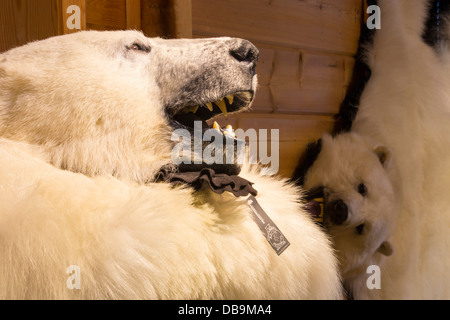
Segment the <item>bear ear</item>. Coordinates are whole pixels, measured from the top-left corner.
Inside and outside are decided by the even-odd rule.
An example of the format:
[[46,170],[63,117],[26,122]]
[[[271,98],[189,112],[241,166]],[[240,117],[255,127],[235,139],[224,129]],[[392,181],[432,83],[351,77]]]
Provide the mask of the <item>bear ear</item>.
[[384,146],[380,146],[376,148],[375,148],[374,152],[378,157],[383,167],[387,169],[389,167],[392,157],[392,153],[388,147]]
[[377,251],[386,256],[390,256],[392,255],[394,250],[392,244],[390,242],[386,241],[380,245],[380,246]]

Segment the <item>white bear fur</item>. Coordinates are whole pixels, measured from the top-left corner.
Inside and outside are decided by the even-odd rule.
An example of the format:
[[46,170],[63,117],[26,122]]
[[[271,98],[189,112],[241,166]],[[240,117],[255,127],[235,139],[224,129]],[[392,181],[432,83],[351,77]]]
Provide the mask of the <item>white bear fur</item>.
[[[161,90],[156,83],[156,69],[144,57],[134,56],[129,61],[116,53],[125,42],[142,41],[151,43],[153,52],[163,51],[165,45],[183,43],[195,45],[196,41],[171,42],[167,40],[145,38],[140,32],[85,32],[36,42],[0,55],[0,257],[0,299],[341,299],[342,291],[337,262],[328,238],[312,221],[299,202],[300,191],[283,180],[259,175],[256,170],[243,169],[242,176],[253,182],[258,192],[257,200],[291,243],[290,247],[278,257],[253,220],[244,198],[237,198],[228,192],[220,196],[206,189],[195,192],[188,188],[175,188],[165,183],[143,183],[170,159],[170,130],[163,115]],[[81,272],[81,289],[68,289],[67,267],[77,265]],[[95,133],[97,118],[105,129]],[[120,163],[112,173],[110,163]],[[208,68],[199,60],[197,68]]]
[[[352,219],[370,220],[386,227],[377,241],[389,240],[394,249],[393,256],[384,257],[374,247],[366,246],[366,256],[354,256],[343,263],[343,278],[357,299],[450,299],[450,202],[450,90],[450,67],[448,50],[444,42],[438,54],[421,39],[427,10],[427,1],[389,0],[380,0],[381,16],[381,30],[377,30],[368,60],[373,74],[362,95],[359,110],[351,131],[333,139],[325,137],[322,153],[308,175],[306,186],[319,185],[323,183],[331,189],[338,189],[344,196],[363,203],[352,215]],[[392,161],[390,169],[379,172],[380,164],[375,161],[373,150],[380,145],[385,146],[391,151]],[[381,267],[381,290],[369,290],[365,284],[370,275],[366,273],[366,268],[373,263]],[[361,179],[373,179],[376,169],[379,177],[378,185],[369,184],[369,197],[362,201],[355,189]],[[340,241],[336,246],[340,257],[348,257],[352,247],[351,243]],[[367,173],[357,178],[355,174],[362,167]],[[357,153],[353,152],[355,148],[362,148]],[[381,188],[383,180],[389,182]],[[333,154],[327,148],[335,150]]]

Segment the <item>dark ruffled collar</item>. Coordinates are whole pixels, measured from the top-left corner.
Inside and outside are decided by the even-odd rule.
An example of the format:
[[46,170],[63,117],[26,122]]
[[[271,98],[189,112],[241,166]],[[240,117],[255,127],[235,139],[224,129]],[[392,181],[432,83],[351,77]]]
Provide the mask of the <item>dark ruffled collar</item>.
[[166,182],[175,185],[188,185],[192,187],[196,190],[198,190],[204,186],[208,187],[217,194],[223,194],[225,191],[230,192],[237,197],[245,197],[249,195],[257,196],[257,191],[252,187],[253,183],[241,177],[237,174],[217,173],[213,168],[203,168],[198,171],[180,171],[174,172],[166,168],[162,168],[156,176],[156,182]]

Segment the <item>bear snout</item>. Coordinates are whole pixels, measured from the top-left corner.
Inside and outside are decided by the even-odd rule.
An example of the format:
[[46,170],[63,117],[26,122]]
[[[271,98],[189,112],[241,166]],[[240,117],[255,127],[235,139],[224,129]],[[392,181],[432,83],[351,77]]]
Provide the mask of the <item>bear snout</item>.
[[256,65],[258,60],[259,54],[259,50],[249,41],[245,40],[241,40],[234,46],[236,47],[231,48],[229,52],[231,56],[239,62],[249,64],[250,69],[253,75],[255,74]]
[[340,199],[329,202],[325,206],[324,211],[324,215],[329,218],[330,221],[335,225],[341,225],[348,220],[348,208],[344,201]]

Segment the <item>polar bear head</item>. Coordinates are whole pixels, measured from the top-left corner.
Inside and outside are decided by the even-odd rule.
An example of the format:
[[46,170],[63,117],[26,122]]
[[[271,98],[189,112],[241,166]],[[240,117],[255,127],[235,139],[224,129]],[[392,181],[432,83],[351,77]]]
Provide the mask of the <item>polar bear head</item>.
[[171,163],[171,153],[174,143],[171,139],[172,130],[181,127],[191,129],[195,120],[203,122],[225,112],[232,113],[248,108],[253,98],[256,87],[255,66],[259,51],[249,42],[241,39],[223,38],[188,40],[166,40],[158,38],[148,38],[136,31],[124,31],[106,32],[86,31],[47,39],[13,49],[0,55],[0,137],[37,145],[55,166],[88,175],[111,175],[140,183],[152,180],[159,168]]
[[324,201],[324,226],[332,237],[341,264],[341,268],[344,279],[361,273],[365,274],[368,266],[374,263],[378,264],[381,256],[389,256],[394,252],[389,239],[395,225],[400,203],[398,195],[397,183],[392,178],[395,165],[391,151],[386,146],[378,146],[370,141],[355,133],[345,133],[332,137],[328,135],[323,136],[321,150],[313,164],[307,172],[304,184],[305,189],[313,191],[323,187]]

